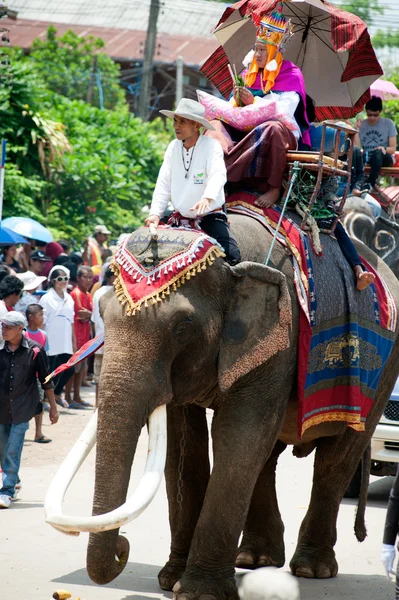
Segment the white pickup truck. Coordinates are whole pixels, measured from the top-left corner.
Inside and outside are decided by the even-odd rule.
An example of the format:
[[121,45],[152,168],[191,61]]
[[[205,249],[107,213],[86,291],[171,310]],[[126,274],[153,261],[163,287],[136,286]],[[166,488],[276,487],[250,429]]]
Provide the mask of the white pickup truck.
[[[371,442],[371,475],[380,476],[396,475],[397,465],[399,462],[399,378],[398,378],[387,405],[372,437]],[[361,475],[359,468],[353,478],[345,494],[346,497],[355,497],[359,496]]]

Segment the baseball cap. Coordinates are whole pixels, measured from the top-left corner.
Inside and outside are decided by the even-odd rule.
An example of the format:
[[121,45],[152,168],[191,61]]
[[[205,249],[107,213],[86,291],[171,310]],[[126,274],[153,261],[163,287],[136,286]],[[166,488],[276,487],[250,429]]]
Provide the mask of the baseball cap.
[[103,234],[107,234],[107,235],[111,234],[111,233],[105,225],[96,225],[94,229],[94,234],[100,233]]
[[2,318],[0,322],[3,324],[10,326],[17,326],[21,325],[26,328],[26,320],[23,314],[19,312],[15,311],[11,311],[6,314],[7,315]]
[[45,276],[38,276],[31,271],[27,271],[24,273],[19,273],[16,275],[24,284],[24,290],[33,290],[37,288],[41,283],[47,279]]
[[48,256],[41,250],[36,250],[32,252],[30,256],[31,260],[37,260],[45,262],[52,262],[52,259]]

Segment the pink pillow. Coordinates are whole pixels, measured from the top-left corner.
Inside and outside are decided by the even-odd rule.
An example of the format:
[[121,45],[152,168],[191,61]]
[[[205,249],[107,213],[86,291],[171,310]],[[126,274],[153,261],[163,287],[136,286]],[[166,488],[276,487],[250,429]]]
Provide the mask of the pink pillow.
[[251,105],[243,107],[236,107],[224,100],[211,95],[201,90],[197,90],[198,101],[205,107],[205,117],[209,120],[218,119],[232,126],[241,131],[248,131],[269,120],[280,120],[281,116],[277,114],[277,109],[276,102],[272,101],[267,104],[255,103]]

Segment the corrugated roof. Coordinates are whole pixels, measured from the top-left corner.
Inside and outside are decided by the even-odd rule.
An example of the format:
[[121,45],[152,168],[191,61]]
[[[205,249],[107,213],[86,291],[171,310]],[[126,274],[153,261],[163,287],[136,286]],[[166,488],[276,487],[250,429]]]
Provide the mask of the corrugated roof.
[[[41,0],[5,0],[9,8],[17,11],[19,19],[65,24],[146,31],[149,17],[150,0],[114,0],[108,4],[102,0]],[[173,35],[198,36],[211,36],[210,32],[219,20],[226,7],[225,3],[200,0],[161,0],[162,5],[158,21],[158,32]]]
[[[146,32],[127,29],[82,26],[62,23],[54,23],[60,36],[71,29],[78,35],[99,37],[104,40],[106,53],[115,59],[124,60],[142,60],[145,41]],[[218,45],[216,38],[193,36],[158,34],[157,39],[157,45],[154,62],[174,63],[181,54],[186,65],[201,65],[212,53]],[[45,39],[48,27],[52,23],[19,19],[15,20],[3,19],[0,24],[10,30],[10,41],[12,46],[16,46],[26,49],[30,48],[35,38]]]

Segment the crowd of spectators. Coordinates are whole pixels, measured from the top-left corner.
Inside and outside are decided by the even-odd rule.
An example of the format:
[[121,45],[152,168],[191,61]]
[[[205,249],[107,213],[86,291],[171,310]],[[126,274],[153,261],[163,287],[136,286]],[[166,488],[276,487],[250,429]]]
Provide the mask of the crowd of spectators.
[[[91,238],[86,239],[79,251],[74,251],[70,242],[63,240],[46,244],[36,240],[29,240],[29,244],[4,246],[0,250],[0,320],[11,311],[17,311],[24,316],[26,325],[24,335],[42,345],[48,356],[50,372],[68,360],[72,354],[103,329],[98,307],[98,298],[112,286],[113,274],[109,267],[113,249],[107,246],[110,231],[103,225],[97,225]],[[94,385],[98,381],[102,355],[95,358],[64,371],[54,382],[55,403],[64,408],[85,409],[94,407],[81,397],[81,386]],[[46,443],[52,441],[41,432],[42,413],[35,416],[35,442]],[[0,342],[2,337],[0,328]]]

